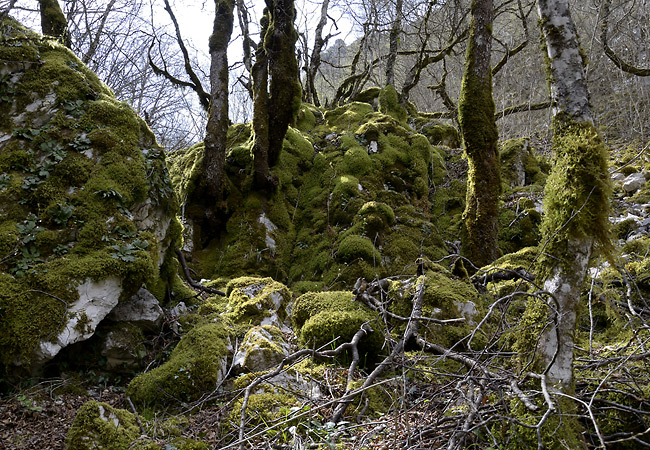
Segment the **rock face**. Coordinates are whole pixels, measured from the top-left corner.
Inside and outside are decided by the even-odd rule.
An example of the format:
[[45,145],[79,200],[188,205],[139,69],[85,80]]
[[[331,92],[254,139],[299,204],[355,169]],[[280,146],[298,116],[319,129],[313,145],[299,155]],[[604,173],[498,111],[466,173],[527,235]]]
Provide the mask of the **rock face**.
[[137,293],[111,310],[109,317],[110,320],[118,322],[130,322],[138,325],[142,328],[153,329],[157,329],[160,325],[164,317],[164,313],[156,297],[143,287]]
[[35,363],[46,361],[56,356],[61,349],[71,344],[87,339],[93,335],[97,326],[112,310],[118,304],[118,300],[122,291],[121,281],[114,276],[98,282],[88,280],[81,284],[77,289],[80,298],[68,310],[69,319],[60,333],[52,341],[42,341],[36,355]]
[[175,217],[176,206],[165,164],[165,156],[145,123],[125,104],[115,100],[110,90],[66,48],[26,29],[9,17],[0,22],[0,156],[0,308],[4,313],[0,319],[0,359],[3,363],[35,367],[54,356],[65,346],[87,339],[119,303],[126,301],[145,285],[153,295],[124,305],[113,317],[128,313],[130,322],[143,321],[153,326],[160,320],[160,307],[154,305],[154,296],[162,298],[171,280],[160,276],[168,248],[178,238],[179,230]]

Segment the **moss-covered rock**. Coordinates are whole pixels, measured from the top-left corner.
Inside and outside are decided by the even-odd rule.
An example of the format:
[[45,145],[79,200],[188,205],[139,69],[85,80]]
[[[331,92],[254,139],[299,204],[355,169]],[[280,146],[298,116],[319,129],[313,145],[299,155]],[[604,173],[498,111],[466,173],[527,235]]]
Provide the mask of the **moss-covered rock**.
[[[441,324],[430,322],[420,324],[420,334],[427,339],[447,347],[454,347],[463,341],[469,334],[477,320],[480,312],[483,308],[483,299],[468,279],[459,279],[440,266],[430,263],[431,270],[427,270],[424,276],[391,284],[391,295],[396,299],[391,306],[391,311],[403,317],[410,317],[413,305],[413,301],[419,290],[424,279],[424,292],[422,312],[422,316],[440,319],[465,319],[461,322]],[[484,343],[484,337],[476,336],[472,344],[476,348]],[[396,328],[401,331],[405,325],[401,324]]]
[[381,258],[382,257],[369,238],[360,236],[350,235],[346,237],[339,243],[337,256],[343,261],[350,262],[360,259],[372,264],[380,262]]
[[89,401],[80,408],[67,435],[66,442],[66,450],[126,450],[131,449],[150,450],[161,448],[151,440],[141,438],[141,434],[134,414],[122,409],[116,409],[106,403],[94,401]]
[[[364,305],[353,301],[354,295],[348,291],[333,291],[329,292],[309,292],[297,298],[293,306],[291,317],[295,332],[303,343],[316,348],[320,348],[329,344],[335,346],[345,342],[349,342],[364,323],[368,323],[372,326],[376,319],[376,314]],[[362,338],[359,350],[361,355],[362,363],[373,363],[381,349],[383,339],[377,330]]]
[[286,308],[291,298],[291,293],[286,286],[270,278],[240,277],[229,282],[226,289],[228,300],[226,311],[226,316],[236,323],[244,324],[271,325],[281,328],[284,321],[287,317]]
[[[5,186],[0,190],[0,228],[4,231],[0,245],[6,252],[0,267],[0,339],[2,364],[38,365],[57,354],[62,347],[92,336],[95,328],[119,301],[132,295],[144,284],[162,297],[176,279],[176,272],[169,269],[173,256],[167,249],[179,242],[180,234],[174,216],[177,209],[165,163],[165,155],[147,126],[127,104],[116,101],[110,90],[65,47],[24,28],[10,18],[4,18],[0,25],[0,57],[3,61],[2,76],[11,94],[0,102],[0,175]],[[104,304],[95,312],[87,305]]]
[[[244,275],[269,276],[286,283],[315,283],[321,286],[348,285],[360,276],[371,278],[407,270],[413,273],[417,257],[436,259],[446,255],[447,250],[436,222],[446,227],[447,212],[441,214],[432,208],[437,196],[445,194],[439,187],[446,173],[445,150],[433,147],[425,135],[413,132],[406,123],[388,114],[375,111],[369,103],[353,102],[324,113],[323,119],[312,122],[307,110],[318,116],[319,111],[309,105],[303,106],[305,120],[296,128],[288,128],[278,165],[270,170],[279,183],[273,192],[255,192],[251,182],[252,166],[239,167],[246,163],[250,141],[249,126],[233,124],[228,135],[241,136],[228,142],[231,151],[244,153],[245,158],[234,158],[227,166],[229,195],[220,207],[225,211],[224,226],[203,231],[201,224],[186,223],[188,261],[202,278],[233,277]],[[192,190],[203,147],[196,146],[172,155],[171,179],[179,181],[176,188],[182,202]],[[185,204],[186,216],[200,213],[205,205]],[[465,196],[458,193],[459,205]]]
[[166,405],[176,405],[199,398],[203,393],[212,391],[225,378],[232,349],[230,338],[233,333],[232,325],[215,316],[202,319],[186,334],[181,339],[170,355],[169,360],[162,365],[133,379],[127,389],[127,393],[137,405],[151,407]]
[[271,368],[277,365],[290,353],[291,347],[286,341],[282,331],[278,328],[272,325],[267,325],[263,326],[254,326],[247,331],[238,350],[233,359],[233,367],[237,370],[246,370],[252,372],[260,372]]

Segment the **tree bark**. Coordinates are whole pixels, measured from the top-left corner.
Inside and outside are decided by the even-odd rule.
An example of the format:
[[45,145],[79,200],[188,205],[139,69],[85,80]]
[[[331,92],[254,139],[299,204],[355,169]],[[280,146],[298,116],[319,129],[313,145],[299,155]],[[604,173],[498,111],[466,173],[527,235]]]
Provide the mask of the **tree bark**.
[[321,14],[319,22],[316,27],[315,32],[314,45],[306,72],[305,89],[305,100],[312,103],[316,106],[320,106],[320,101],[315,86],[315,79],[321,63],[321,56],[322,50],[330,36],[323,38],[323,30],[327,22],[327,15],[329,4],[329,0],[323,0],[321,7]]
[[293,0],[266,0],[270,15],[269,29],[265,37],[265,44],[268,57],[268,70],[270,75],[268,112],[269,126],[268,130],[269,136],[268,162],[270,167],[274,166],[277,162],[281,151],[284,138],[288,128],[298,114],[301,103],[301,89],[299,81],[299,69],[295,54],[295,44],[298,37],[294,27],[295,9]]
[[65,46],[70,47],[71,45],[70,37],[68,31],[67,21],[57,0],[39,0],[39,6],[42,31],[44,35],[60,39]]
[[483,266],[495,260],[498,255],[498,205],[500,189],[499,160],[497,146],[498,134],[494,117],[495,107],[492,95],[492,74],[490,62],[491,50],[491,32],[493,16],[493,0],[472,0],[470,34],[466,57],[465,69],[459,102],[459,120],[465,151],[469,164],[466,206],[463,216],[464,230],[462,237],[462,253],[477,266]]
[[213,30],[209,43],[209,47],[211,60],[210,75],[211,88],[210,97],[211,98],[204,142],[205,147],[202,166],[203,170],[203,183],[205,187],[205,194],[214,199],[222,198],[225,164],[225,157],[227,141],[227,133],[229,125],[228,112],[228,61],[227,50],[233,28],[234,17],[233,12],[233,3],[228,0],[215,0],[216,9]]
[[[269,183],[269,167],[268,158],[269,140],[268,83],[268,64],[266,52],[262,41],[256,50],[256,60],[252,68],[253,87],[254,97],[254,109],[252,122],[254,133],[254,145],[253,149],[254,161],[254,181],[256,186],[260,189],[266,188]],[[262,35],[266,32],[268,21],[266,17],[264,17],[261,25]]]
[[402,20],[403,0],[396,0],[395,9],[395,15],[389,36],[389,52],[386,63],[386,85],[395,85],[395,65],[399,44],[399,38],[402,31]]
[[[562,394],[557,400],[562,407],[562,417],[550,421],[547,427],[548,436],[554,443],[571,442],[570,448],[586,448],[579,424],[571,414],[576,405],[565,396],[574,392],[573,360],[574,338],[582,288],[592,255],[597,251],[610,252],[609,209],[611,188],[609,175],[607,150],[593,123],[583,61],[580,53],[576,30],[570,14],[568,0],[536,0],[545,44],[553,115],[553,147],[555,162],[545,188],[545,213],[542,225],[542,238],[544,253],[537,264],[542,277],[550,316],[537,343],[529,342],[528,346],[537,350],[537,368],[545,378],[550,393]],[[533,312],[531,307],[525,314],[539,319],[539,323],[544,324],[544,312]]]

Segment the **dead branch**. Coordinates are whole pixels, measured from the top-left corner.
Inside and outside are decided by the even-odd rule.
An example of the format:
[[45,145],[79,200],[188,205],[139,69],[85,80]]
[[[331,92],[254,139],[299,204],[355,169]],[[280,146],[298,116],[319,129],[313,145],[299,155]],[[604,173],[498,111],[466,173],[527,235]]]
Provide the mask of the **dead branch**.
[[609,29],[608,21],[610,13],[611,0],[604,0],[601,28],[601,41],[606,55],[613,63],[617,67],[624,72],[634,75],[642,77],[650,76],[650,68],[646,68],[636,67],[628,63],[615,53],[608,43],[608,27]]
[[198,282],[194,281],[191,276],[189,268],[186,263],[184,255],[180,249],[175,249],[175,253],[180,264],[183,270],[186,280],[191,287],[197,290],[203,291],[208,293],[222,296],[226,296],[226,293],[222,291],[205,286]]

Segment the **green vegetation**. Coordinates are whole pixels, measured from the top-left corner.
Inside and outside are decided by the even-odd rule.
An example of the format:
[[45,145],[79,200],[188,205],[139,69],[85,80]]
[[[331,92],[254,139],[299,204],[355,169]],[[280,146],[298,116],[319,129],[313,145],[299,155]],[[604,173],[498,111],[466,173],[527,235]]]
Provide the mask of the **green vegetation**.
[[[171,259],[164,258],[161,268],[159,263],[168,246],[179,241],[176,225],[169,226],[177,207],[166,170],[164,154],[146,125],[128,106],[115,100],[110,90],[67,49],[55,41],[41,37],[8,18],[1,23],[0,58],[15,63],[14,76],[3,81],[6,103],[24,113],[0,124],[0,131],[9,136],[0,155],[0,206],[2,210],[0,248],[3,252],[0,265],[0,345],[0,360],[3,366],[29,362],[39,343],[55,339],[67,321],[66,309],[79,298],[77,287],[88,280],[99,281],[113,277],[121,280],[121,298],[127,298],[145,284],[163,297],[167,285],[174,284],[176,273],[167,269]],[[155,205],[160,223],[155,231],[137,222],[146,219],[137,213],[147,201]]]

